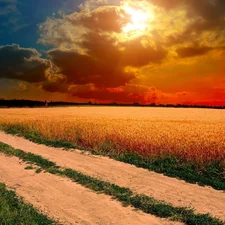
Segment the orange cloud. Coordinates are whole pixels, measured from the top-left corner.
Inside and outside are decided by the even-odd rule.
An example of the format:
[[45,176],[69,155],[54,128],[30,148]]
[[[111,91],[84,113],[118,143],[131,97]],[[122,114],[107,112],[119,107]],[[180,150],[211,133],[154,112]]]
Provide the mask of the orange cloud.
[[89,12],[84,11],[80,13],[74,13],[66,17],[67,20],[71,22],[74,26],[82,26],[93,31],[94,30],[102,31],[107,32],[121,32],[121,28],[128,22],[129,18],[122,9],[117,6],[101,6]]
[[95,87],[91,84],[83,86],[72,86],[69,91],[74,96],[84,99],[91,99],[97,101],[113,102],[114,101],[121,103],[121,102],[126,103],[131,103],[138,102],[144,104],[154,103],[153,102],[157,103],[159,102],[162,95],[161,91],[160,91],[153,87],[150,87],[132,84],[127,85],[119,87],[120,88],[97,88]]
[[191,46],[189,47],[182,47],[177,49],[176,51],[181,58],[191,57],[196,56],[203,55],[207,53],[213,49],[209,47],[207,47],[201,46],[203,47],[195,46]]
[[[153,102],[162,103],[186,103],[225,104],[224,95],[224,81],[225,39],[224,31],[225,21],[224,17],[225,9],[225,2],[221,0],[124,0],[118,5],[110,5],[101,0],[97,1],[89,0],[82,5],[79,11],[71,13],[60,18],[49,18],[43,23],[39,25],[39,43],[45,45],[50,48],[46,53],[48,59],[43,59],[35,49],[25,49],[16,45],[0,47],[0,57],[4,62],[1,66],[1,77],[29,82],[38,83],[43,90],[49,93],[60,93],[76,99],[93,99],[97,101],[108,101],[149,103]],[[128,15],[124,9],[125,5],[132,8],[129,12],[141,11],[141,7],[145,6],[144,11],[150,11],[154,19],[147,21],[143,29],[130,32],[124,30],[127,24],[132,23],[132,15]],[[7,51],[6,58],[1,52]]]
[[141,42],[141,37],[124,43],[121,45],[125,48],[122,54],[122,63],[127,66],[140,67],[146,66],[147,65],[151,63],[161,63],[163,59],[165,59],[167,55],[167,51],[163,48],[159,46],[158,46],[154,48],[151,46],[144,46]]
[[[186,102],[189,100],[193,102],[197,99],[211,98],[214,103],[214,97],[212,98],[205,93],[211,91],[209,76],[219,76],[215,70],[215,66],[211,66],[215,73],[209,73],[209,69],[210,56],[212,59],[212,64],[216,64],[217,59],[213,59],[214,55],[218,52],[224,51],[224,47],[225,40],[222,36],[220,26],[225,23],[221,18],[224,9],[220,9],[224,4],[220,1],[215,1],[213,5],[210,1],[164,0],[142,1],[154,4],[157,8],[152,9],[155,14],[155,21],[151,24],[152,28],[148,32],[133,38],[124,39],[119,36],[123,33],[122,28],[129,18],[124,13],[120,6],[103,6],[67,15],[62,23],[68,24],[70,22],[71,30],[79,26],[83,28],[78,31],[80,37],[75,40],[67,41],[68,45],[65,45],[61,48],[52,50],[48,52],[52,62],[59,69],[59,73],[65,76],[66,88],[72,86],[75,88],[69,88],[68,93],[83,98],[92,98],[100,100],[112,100],[132,102],[132,101],[151,102],[154,98],[164,103],[168,102],[179,103]],[[148,88],[154,86],[162,91],[150,91]],[[132,83],[143,84],[138,86],[138,92]],[[58,32],[64,36],[65,30],[61,29]],[[218,98],[223,98],[221,91],[217,95]],[[148,89],[145,93],[141,91],[143,87]],[[180,19],[184,19],[184,25],[180,24]],[[127,70],[127,66],[132,68],[135,70]],[[215,85],[220,81],[213,80]],[[208,59],[200,58],[207,55]],[[191,58],[198,56],[194,61]],[[121,4],[128,2],[124,0]],[[205,32],[210,32],[207,36]],[[67,48],[71,44],[72,48]]]

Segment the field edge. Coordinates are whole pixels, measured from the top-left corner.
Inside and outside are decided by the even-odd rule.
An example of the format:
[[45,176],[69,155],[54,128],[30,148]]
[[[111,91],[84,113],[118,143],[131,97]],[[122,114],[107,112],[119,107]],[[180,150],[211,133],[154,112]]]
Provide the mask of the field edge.
[[224,170],[222,167],[220,162],[215,162],[206,166],[207,167],[200,168],[194,163],[185,163],[174,157],[169,156],[161,157],[149,158],[145,158],[142,156],[131,151],[127,151],[122,153],[118,153],[115,148],[113,151],[114,145],[115,144],[108,142],[103,143],[96,148],[86,148],[79,144],[75,144],[61,140],[51,139],[44,137],[41,133],[37,132],[34,128],[30,128],[19,124],[0,124],[0,130],[1,130],[9,134],[20,136],[25,138],[31,141],[39,144],[43,144],[47,146],[62,148],[65,150],[72,149],[79,149],[90,152],[93,154],[98,155],[107,156],[115,160],[134,165],[138,167],[154,171],[163,174],[167,176],[176,178],[184,180],[189,183],[196,184],[203,186],[210,186],[217,190],[221,190],[225,191],[225,183]]
[[132,193],[132,191],[127,188],[120,187],[116,185],[85,175],[69,168],[63,168],[58,166],[54,163],[38,155],[30,153],[27,153],[19,149],[15,149],[10,146],[0,142],[0,151],[7,156],[15,156],[19,158],[23,161],[28,163],[31,165],[29,169],[32,169],[32,165],[40,167],[35,171],[40,173],[42,170],[49,173],[69,178],[73,181],[96,192],[103,193],[110,196],[116,200],[120,201],[124,205],[129,205],[141,210],[146,213],[152,214],[162,218],[166,218],[174,220],[183,222],[189,225],[195,224],[214,225],[220,225],[224,223],[218,219],[212,217],[207,214],[195,214],[193,210],[182,207],[173,207],[173,206],[144,195],[136,195]]

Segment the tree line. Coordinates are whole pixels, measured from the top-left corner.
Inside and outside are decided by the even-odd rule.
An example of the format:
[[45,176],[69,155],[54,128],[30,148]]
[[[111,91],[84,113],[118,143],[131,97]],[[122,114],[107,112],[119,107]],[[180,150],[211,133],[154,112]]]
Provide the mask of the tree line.
[[204,108],[221,109],[225,109],[225,106],[217,106],[197,105],[177,104],[157,104],[153,103],[149,104],[141,104],[137,102],[135,102],[131,104],[119,103],[115,102],[105,103],[96,103],[88,102],[84,103],[70,102],[52,101],[48,102],[46,101],[26,100],[20,100],[14,99],[8,100],[0,99],[0,107],[3,108],[15,108],[13,107],[19,108],[26,107],[30,108],[39,107],[53,107],[74,106],[118,106],[129,107],[133,106],[138,107],[158,107],[179,108]]

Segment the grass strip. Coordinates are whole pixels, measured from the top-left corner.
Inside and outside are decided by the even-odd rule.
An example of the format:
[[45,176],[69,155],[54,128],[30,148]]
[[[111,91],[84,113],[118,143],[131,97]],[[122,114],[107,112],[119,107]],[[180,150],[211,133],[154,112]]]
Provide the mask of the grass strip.
[[1,183],[0,184],[0,224],[3,225],[51,225],[56,224],[54,225],[59,224],[51,220],[46,216],[36,210],[32,205],[24,203],[22,199],[16,196],[15,192],[11,191],[12,190],[7,190],[5,184]]
[[0,142],[0,152],[1,152],[8,156],[15,156],[19,158],[23,161],[38,166],[46,172],[47,172],[69,178],[73,181],[82,185],[96,192],[106,194],[119,201],[124,205],[129,205],[144,212],[160,217],[164,218],[168,218],[172,220],[180,221],[188,225],[221,225],[225,223],[216,218],[211,217],[209,214],[196,214],[193,209],[190,209],[182,207],[175,207],[169,204],[164,203],[163,201],[159,201],[151,197],[144,195],[136,195],[128,188],[121,187],[114,184],[97,179],[87,175],[85,175],[72,169],[59,167],[53,162],[41,157],[41,156],[30,153],[27,153],[19,149],[15,149],[10,146]]
[[137,154],[136,153],[127,153],[118,155],[114,155],[112,158],[119,161],[134,165],[137,167],[146,169],[160,173],[170,177],[173,177],[184,180],[189,183],[196,184],[203,186],[210,186],[217,190],[221,190],[225,191],[225,183],[224,170],[219,163],[214,163],[209,165],[202,170],[201,171],[196,164],[192,163],[183,163],[178,159],[170,157],[145,158]]
[[[190,183],[196,183],[203,186],[207,185],[212,187],[218,190],[225,190],[225,183],[224,170],[219,162],[215,162],[206,166],[205,168],[201,169],[194,163],[185,163],[180,160],[176,158],[169,157],[165,157],[145,158],[138,154],[130,152],[119,153],[115,153],[115,151],[109,151],[114,148],[113,143],[104,143],[96,149],[88,149],[92,154],[101,155],[107,156],[118,161],[128,163],[133,165],[160,173],[170,177],[173,177],[184,180]],[[60,140],[54,140],[46,138],[40,133],[32,129],[22,125],[17,125],[1,124],[0,128],[7,133],[24,137],[25,138],[36,143],[58,148],[70,149],[83,148],[82,146],[75,146],[74,144]]]

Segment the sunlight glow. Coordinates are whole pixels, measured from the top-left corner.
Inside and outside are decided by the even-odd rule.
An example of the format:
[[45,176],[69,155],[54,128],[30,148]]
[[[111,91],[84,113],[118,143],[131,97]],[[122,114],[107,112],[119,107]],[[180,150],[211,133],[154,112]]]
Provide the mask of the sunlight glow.
[[141,34],[147,29],[149,24],[154,18],[154,17],[151,11],[150,10],[142,9],[136,9],[128,7],[124,7],[124,11],[131,17],[131,21],[123,28],[123,32],[126,33]]

